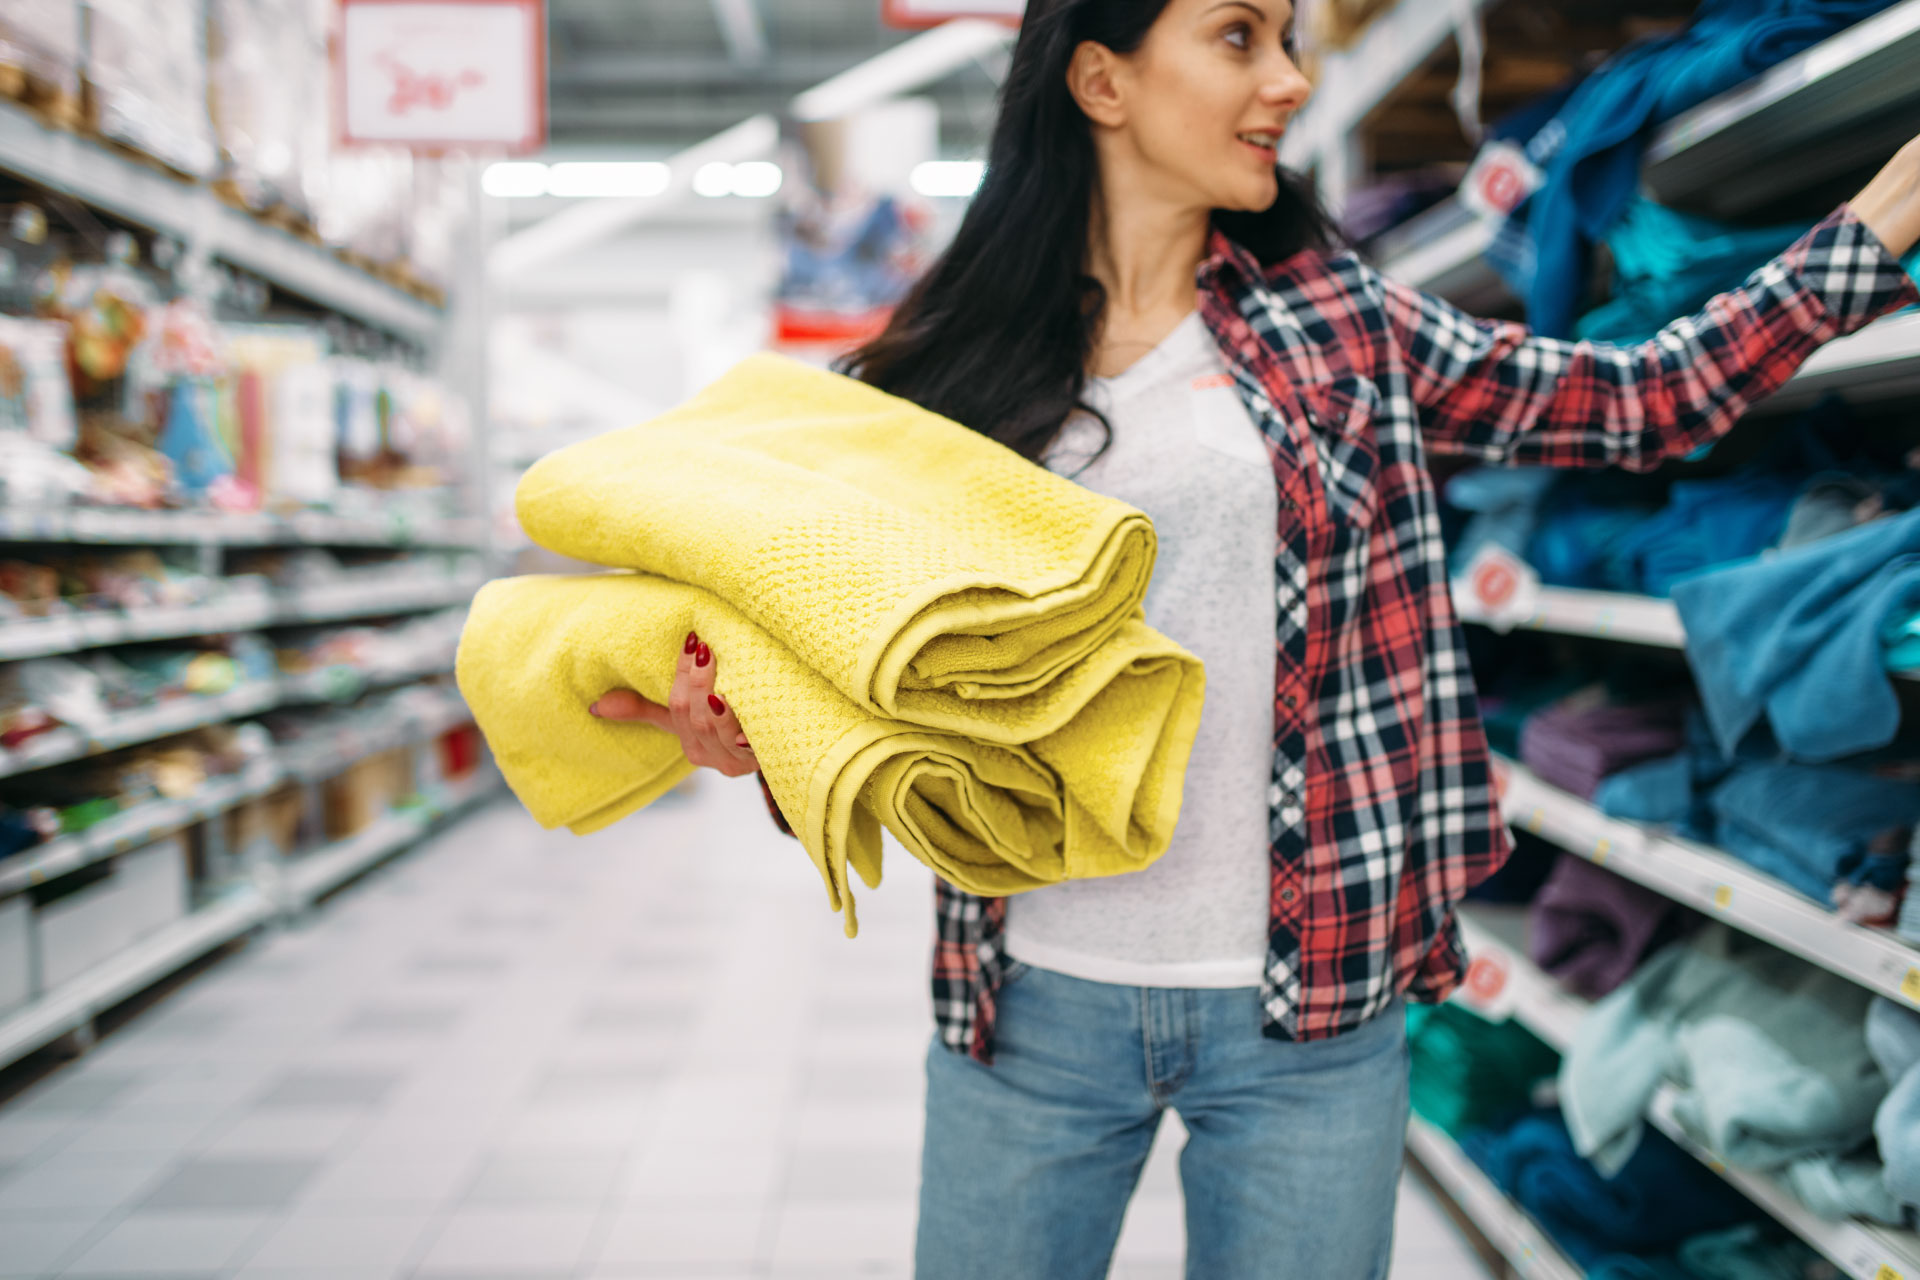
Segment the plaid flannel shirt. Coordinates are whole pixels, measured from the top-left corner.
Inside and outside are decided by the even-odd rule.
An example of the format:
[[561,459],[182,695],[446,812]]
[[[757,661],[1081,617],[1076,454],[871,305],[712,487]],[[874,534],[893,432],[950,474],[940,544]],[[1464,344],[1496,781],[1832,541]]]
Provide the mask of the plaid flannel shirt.
[[[1290,1041],[1333,1037],[1381,1013],[1398,993],[1437,1002],[1456,988],[1465,969],[1452,907],[1501,865],[1509,850],[1463,636],[1450,598],[1438,500],[1425,458],[1431,451],[1500,464],[1649,470],[1723,436],[1753,403],[1780,387],[1816,348],[1920,297],[1906,273],[1846,206],[1745,282],[1640,346],[1620,347],[1537,338],[1519,324],[1478,320],[1437,299],[1386,279],[1354,254],[1306,252],[1268,269],[1216,230],[1198,274],[1199,308],[1272,455],[1281,504],[1275,543],[1278,619],[1269,831],[1271,859],[1269,948],[1261,994],[1265,1035]],[[933,998],[943,1044],[991,1062],[996,991],[1008,962],[1002,947],[1006,900],[975,897],[938,883]],[[769,810],[788,829],[762,779]]]

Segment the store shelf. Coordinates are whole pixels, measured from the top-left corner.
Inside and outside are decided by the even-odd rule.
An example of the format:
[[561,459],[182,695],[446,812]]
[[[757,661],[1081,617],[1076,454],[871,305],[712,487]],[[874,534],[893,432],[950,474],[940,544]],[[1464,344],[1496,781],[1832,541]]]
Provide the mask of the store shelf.
[[[1669,648],[1685,648],[1685,633],[1675,606],[1670,600],[1627,594],[1561,588],[1541,587],[1534,613],[1513,625],[1520,629],[1599,637]],[[1460,618],[1465,622],[1488,624],[1490,619],[1468,590],[1460,590],[1455,596]]]
[[1824,346],[1805,363],[1794,378],[1772,396],[1755,406],[1754,413],[1779,413],[1803,411],[1828,392],[1841,392],[1854,404],[1920,395],[1920,312],[1909,312],[1887,317],[1857,333]]
[[102,545],[145,545],[447,547],[477,547],[484,544],[484,523],[476,517],[424,517],[397,510],[380,516],[351,516],[320,512],[303,512],[279,515],[73,507],[0,507],[0,542],[80,543]]
[[320,733],[283,748],[278,757],[285,776],[294,781],[313,782],[337,773],[346,764],[377,753],[425,741],[472,721],[471,713],[457,696],[450,693],[440,707],[415,719],[398,719],[372,730],[345,728]]
[[146,844],[270,792],[284,780],[284,774],[277,762],[263,759],[237,775],[210,780],[189,797],[153,800],[126,810],[80,833],[58,838],[25,852],[0,860],[0,897],[7,896]]
[[[1541,587],[1533,613],[1510,625],[1502,621],[1501,629],[1520,629],[1608,639],[1674,649],[1686,648],[1685,631],[1676,608],[1670,600],[1627,594],[1563,588]],[[1455,592],[1457,614],[1463,622],[1490,626],[1495,624],[1466,589]],[[1920,682],[1920,671],[1888,672],[1891,680]]]
[[257,589],[236,590],[229,596],[202,604],[117,612],[84,613],[0,622],[0,663],[122,644],[259,630],[272,625],[292,625],[428,611],[468,601],[485,579],[478,577],[418,576],[408,579],[390,579],[369,583],[346,580],[275,595],[260,578]]
[[1473,1223],[1523,1280],[1582,1280],[1584,1272],[1569,1260],[1514,1202],[1508,1198],[1444,1131],[1414,1116],[1407,1132],[1407,1151]]
[[273,911],[266,895],[254,886],[242,886],[220,900],[159,931],[72,982],[0,1020],[0,1065],[5,1065],[89,1023],[98,1014],[203,955],[244,934],[269,919]]
[[1495,765],[1504,779],[1502,805],[1508,822],[1655,891],[1793,953],[1906,1006],[1920,1009],[1920,952],[1888,932],[1852,924],[1720,850],[1662,834],[1643,825],[1610,818],[1588,802],[1548,784],[1517,763],[1500,758]]
[[1676,1091],[1667,1086],[1657,1095],[1648,1117],[1652,1124],[1792,1231],[1853,1280],[1887,1280],[1891,1277],[1910,1277],[1920,1273],[1920,1237],[1854,1220],[1831,1220],[1818,1217],[1771,1179],[1727,1166],[1723,1160],[1690,1137],[1675,1118]]
[[1505,283],[1484,257],[1494,240],[1495,226],[1450,199],[1391,232],[1379,244],[1382,272],[1392,279],[1444,299],[1470,312],[1481,313],[1515,305]]
[[1771,200],[1884,159],[1912,136],[1914,114],[1920,107],[1920,0],[1905,0],[1668,123],[1657,135],[1647,154],[1645,180],[1663,202],[1702,209],[1725,218],[1745,213]]
[[405,668],[371,671],[339,667],[245,685],[222,695],[177,697],[150,708],[120,714],[105,732],[92,736],[70,726],[50,731],[11,751],[0,749],[0,778],[81,759],[113,749],[143,743],[284,706],[345,701],[367,691],[452,671],[453,659],[448,655]]
[[[1478,904],[1460,909],[1459,916],[1466,950],[1474,965],[1492,966],[1504,982],[1483,973],[1479,982],[1470,981],[1458,1001],[1492,1019],[1513,1018],[1559,1051],[1567,1051],[1590,1004],[1565,993],[1525,956],[1523,908],[1490,908]],[[1851,1220],[1832,1221],[1817,1217],[1768,1177],[1728,1168],[1723,1160],[1687,1136],[1673,1117],[1674,1090],[1670,1086],[1661,1089],[1648,1113],[1651,1122],[1855,1280],[1883,1280],[1920,1275],[1920,1237]]]
[[284,867],[285,895],[290,905],[303,908],[419,840],[439,820],[498,793],[504,784],[498,770],[489,761],[468,778],[450,785],[419,808],[389,813],[354,835],[289,861]]
[[285,706],[350,701],[373,689],[391,686],[450,672],[454,665],[454,654],[448,653],[425,661],[388,669],[367,669],[339,665],[281,678],[278,705]]
[[274,612],[276,622],[283,624],[314,623],[413,612],[423,612],[463,603],[471,598],[485,579],[480,576],[417,575],[373,581],[357,581],[350,575],[344,579],[282,593]]
[[207,187],[180,180],[95,141],[52,128],[12,102],[0,101],[0,169],[70,196],[121,219],[173,237],[189,245],[204,245],[213,255],[308,300],[425,346],[434,340],[442,323],[442,311],[344,262],[334,254],[222,203]]

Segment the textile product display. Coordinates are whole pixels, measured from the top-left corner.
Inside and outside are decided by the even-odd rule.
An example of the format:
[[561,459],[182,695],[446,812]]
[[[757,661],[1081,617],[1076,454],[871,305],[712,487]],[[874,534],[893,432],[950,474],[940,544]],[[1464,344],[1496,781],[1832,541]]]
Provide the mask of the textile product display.
[[1896,935],[1909,942],[1920,944],[1920,827],[1916,831],[1908,852],[1908,885],[1895,926]]
[[1549,468],[1481,467],[1461,473],[1447,482],[1444,496],[1450,505],[1476,515],[1457,540],[1449,559],[1450,574],[1462,574],[1484,545],[1497,545],[1519,556],[1526,556],[1548,494],[1561,474]]
[[1652,955],[1624,985],[1596,1004],[1580,1026],[1559,1075],[1561,1101],[1576,1148],[1608,1173],[1622,1167],[1642,1138],[1646,1111],[1663,1082],[1678,1089],[1674,1115],[1687,1130],[1732,1166],[1763,1171],[1780,1170],[1802,1159],[1822,1160],[1851,1153],[1871,1138],[1874,1116],[1888,1085],[1868,1051],[1864,1029],[1869,994],[1863,987],[1714,923]]
[[1673,484],[1666,507],[1636,528],[1614,549],[1638,590],[1657,597],[1669,596],[1677,582],[1694,573],[1750,557],[1774,545],[1783,532],[1802,485],[1801,479],[1750,470],[1714,480],[1682,481]]
[[1903,1205],[1920,1207],[1920,1014],[1882,998],[1876,998],[1868,1010],[1865,1038],[1876,1062],[1893,1086],[1874,1117],[1874,1133],[1884,1168],[1884,1185],[1891,1198]]
[[1551,126],[1559,143],[1544,160],[1546,183],[1514,215],[1524,221],[1532,248],[1532,279],[1516,282],[1535,330],[1547,336],[1568,337],[1586,287],[1589,249],[1613,229],[1639,191],[1643,150],[1655,126],[1891,5],[1895,0],[1706,0],[1689,27],[1673,35],[1643,41],[1620,52],[1576,87]]
[[1559,1065],[1559,1055],[1515,1021],[1490,1022],[1454,1004],[1426,1005],[1409,1004],[1406,1010],[1411,1067],[1410,1084],[1413,1110],[1430,1122],[1456,1136],[1468,1128],[1503,1121],[1529,1107],[1532,1090],[1540,1081],[1551,1079]]
[[1715,838],[1722,847],[1822,903],[1831,902],[1833,886],[1842,882],[1896,890],[1905,881],[1908,862],[1907,849],[1912,830],[1920,821],[1920,785],[1882,778],[1852,767],[1752,763],[1738,769],[1714,791],[1710,801],[1716,817]]
[[1684,744],[1683,705],[1669,702],[1626,706],[1606,705],[1592,706],[1579,698],[1539,711],[1527,720],[1520,738],[1520,759],[1545,781],[1590,801],[1603,778],[1620,769],[1653,758],[1671,755]]
[[1783,748],[1795,759],[1819,764],[1885,746],[1896,737],[1901,708],[1885,669],[1882,633],[1889,619],[1920,613],[1920,510],[1914,510],[1761,559],[1707,573],[1678,584],[1672,593],[1688,638],[1687,656],[1720,749],[1729,754],[1764,715]]
[[1653,1253],[1671,1249],[1689,1236],[1755,1219],[1761,1211],[1723,1180],[1660,1134],[1651,1134],[1618,1171],[1604,1175],[1576,1151],[1564,1120],[1556,1110],[1531,1112],[1503,1131],[1476,1130],[1460,1135],[1460,1148],[1539,1223],[1576,1263],[1588,1266],[1611,1254]]
[[1653,337],[1677,316],[1691,314],[1715,295],[1736,287],[1755,269],[1785,249],[1809,229],[1810,222],[1760,228],[1741,227],[1671,209],[1637,196],[1604,239],[1613,257],[1614,277],[1612,300],[1581,317],[1573,329],[1577,338],[1631,344]]
[[609,688],[628,687],[664,705],[683,638],[692,629],[724,657],[715,683],[752,741],[765,778],[828,887],[830,900],[856,931],[847,867],[875,887],[880,873],[882,824],[936,872],[971,892],[1011,893],[1074,876],[1115,874],[1145,865],[1165,851],[1178,816],[1186,761],[1198,723],[1204,673],[1182,650],[1137,622],[1126,622],[1091,660],[1107,673],[1106,685],[1070,724],[1027,745],[1008,747],[873,715],[847,698],[789,649],[707,590],[647,575],[613,574],[497,579],[476,595],[457,658],[458,683],[513,789],[540,823],[589,833],[645,806],[692,771],[674,734],[648,725],[599,721],[586,708]]
[[1533,960],[1573,992],[1595,999],[1612,991],[1629,977],[1639,961],[1683,914],[1678,904],[1658,893],[1620,877],[1572,853],[1562,854],[1531,906],[1528,919],[1528,951]]
[[749,358],[681,406],[649,422],[597,436],[550,454],[528,471],[516,490],[516,510],[529,538],[551,551],[599,565],[637,570],[709,590],[789,648],[794,656],[871,714],[1014,746],[1063,728],[1114,674],[1094,656],[1141,608],[1155,562],[1155,532],[1144,513],[1058,477],[987,437],[852,379],[765,353]]

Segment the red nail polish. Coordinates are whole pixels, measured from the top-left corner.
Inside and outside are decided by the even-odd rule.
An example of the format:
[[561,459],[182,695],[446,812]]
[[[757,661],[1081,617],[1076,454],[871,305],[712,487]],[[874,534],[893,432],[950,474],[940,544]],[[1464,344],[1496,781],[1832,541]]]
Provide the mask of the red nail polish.
[[712,711],[717,716],[725,714],[726,708],[725,704],[720,698],[715,695],[709,694],[707,700]]
[[711,649],[702,641],[695,650],[695,658],[696,666],[703,668],[709,664],[711,657]]
[[697,633],[690,631],[686,639],[683,652],[686,654],[694,654],[698,645]]

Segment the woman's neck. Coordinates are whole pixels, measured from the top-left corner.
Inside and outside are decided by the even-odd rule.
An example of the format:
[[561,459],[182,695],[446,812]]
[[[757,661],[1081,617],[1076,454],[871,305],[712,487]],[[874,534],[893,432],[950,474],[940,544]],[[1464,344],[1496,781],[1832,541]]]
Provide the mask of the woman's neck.
[[1159,344],[1195,308],[1195,273],[1204,255],[1210,226],[1210,211],[1139,196],[1116,200],[1110,190],[1103,190],[1096,196],[1089,229],[1088,273],[1105,289],[1105,304],[1088,371],[1098,376],[1115,376]]

